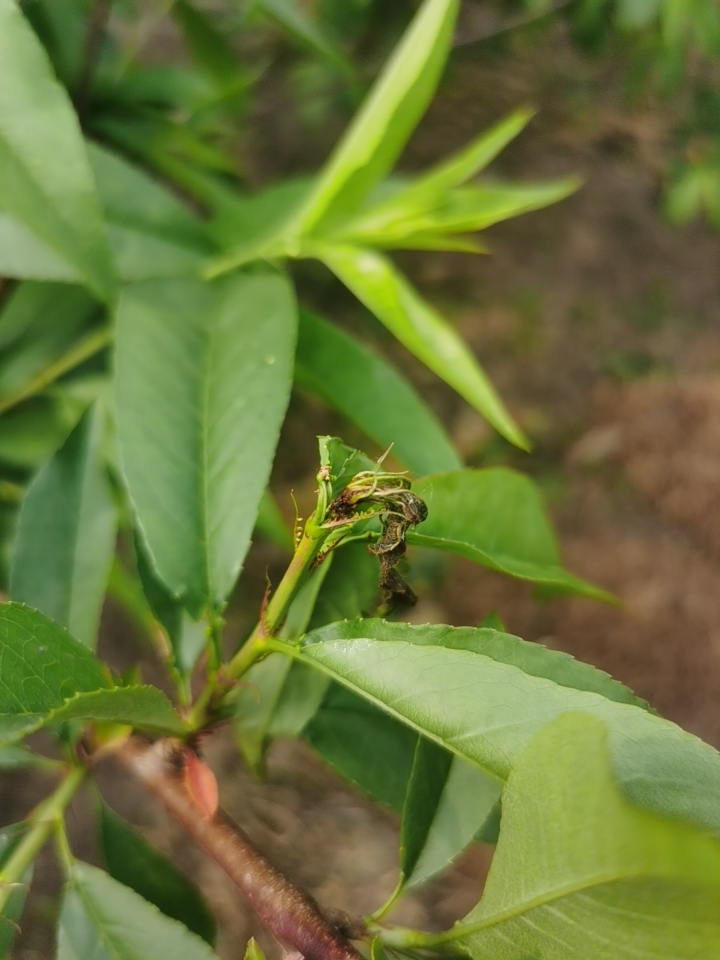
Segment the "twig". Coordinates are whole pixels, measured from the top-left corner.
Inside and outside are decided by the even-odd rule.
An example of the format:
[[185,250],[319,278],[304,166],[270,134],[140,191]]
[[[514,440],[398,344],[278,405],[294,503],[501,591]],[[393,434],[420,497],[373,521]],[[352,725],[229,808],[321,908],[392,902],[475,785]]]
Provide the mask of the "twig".
[[136,736],[119,745],[114,755],[163,805],[182,825],[188,833],[226,872],[273,935],[285,946],[295,949],[307,960],[360,960],[360,955],[341,933],[328,922],[313,899],[299,889],[257,851],[240,828],[220,810],[210,819],[205,818],[187,792],[178,764],[183,749],[179,742],[166,739],[151,745]]

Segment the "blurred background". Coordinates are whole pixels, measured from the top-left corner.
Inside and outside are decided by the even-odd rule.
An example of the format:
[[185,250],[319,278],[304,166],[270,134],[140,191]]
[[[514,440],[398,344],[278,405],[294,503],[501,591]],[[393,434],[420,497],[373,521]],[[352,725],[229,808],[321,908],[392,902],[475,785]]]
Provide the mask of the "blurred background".
[[[714,1],[623,0],[619,5],[587,0],[464,0],[454,49],[439,92],[400,163],[405,171],[427,167],[520,105],[538,110],[528,128],[493,164],[490,175],[529,181],[578,173],[584,186],[566,201],[488,230],[489,256],[408,252],[399,258],[411,279],[469,341],[534,446],[526,455],[500,440],[478,415],[400,347],[327,271],[313,263],[295,268],[304,302],[392,358],[439,415],[469,466],[509,464],[533,475],[545,492],[568,569],[619,596],[619,608],[583,599],[536,600],[528,587],[458,559],[438,567],[410,556],[413,584],[421,599],[410,618],[473,625],[495,609],[510,632],[570,652],[621,679],[665,716],[720,747],[720,201],[720,14]],[[89,134],[148,164],[199,203],[188,157],[214,175],[238,178],[250,191],[315,169],[324,160],[418,4],[404,0],[321,0],[305,3],[215,1],[201,5],[99,0],[91,13],[98,39],[82,35],[76,64],[58,47],[55,69],[75,72],[77,106]],[[357,914],[376,908],[396,883],[397,817],[368,803],[297,743],[274,744],[264,785],[239,768],[229,735],[211,746],[207,756],[222,778],[221,801],[276,863],[327,903]],[[115,807],[195,877],[219,911],[222,958],[238,957],[249,932],[277,956],[222,874],[185,845],[184,838],[135,789],[108,769],[100,778]],[[293,399],[271,485],[289,522],[293,521],[291,490],[305,509],[313,497],[317,433],[339,434],[349,443],[368,444],[347,423],[298,391]],[[468,851],[448,875],[407,899],[394,915],[398,922],[439,928],[455,920],[476,901],[491,851],[479,846]],[[229,614],[231,640],[239,637],[257,614],[267,568],[272,578],[286,560],[280,548],[257,542]],[[49,857],[13,956],[27,960],[53,955],[46,930],[56,905],[56,877]],[[102,650],[118,669],[144,658],[147,676],[160,678],[123,608],[109,600],[103,615]],[[23,6],[52,52],[54,35],[71,36],[74,3],[32,0]],[[89,54],[100,59],[107,25],[115,56],[130,63],[128,91],[86,80],[82,66]],[[0,776],[3,821],[18,819],[41,794],[43,785],[10,773]],[[11,432],[0,426],[0,462],[9,470],[23,470]],[[73,838],[79,856],[96,857],[92,836]]]

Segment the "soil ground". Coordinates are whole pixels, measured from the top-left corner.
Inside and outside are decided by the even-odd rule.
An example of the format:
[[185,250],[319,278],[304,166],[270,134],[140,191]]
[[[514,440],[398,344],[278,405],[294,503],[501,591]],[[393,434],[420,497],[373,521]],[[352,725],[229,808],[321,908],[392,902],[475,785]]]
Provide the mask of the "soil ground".
[[[440,414],[470,464],[508,463],[533,473],[547,494],[568,568],[618,594],[621,608],[567,598],[538,605],[527,586],[461,561],[452,564],[443,582],[427,588],[412,618],[473,625],[494,608],[512,632],[564,650],[605,669],[650,701],[661,713],[720,747],[720,237],[702,224],[672,229],[661,219],[659,175],[669,130],[669,109],[652,102],[628,103],[623,94],[623,69],[611,56],[593,62],[573,51],[561,24],[549,30],[529,30],[499,44],[479,44],[457,51],[439,96],[403,160],[409,170],[431,163],[519,104],[536,104],[539,116],[495,166],[496,174],[529,180],[580,172],[586,184],[572,199],[489,230],[491,257],[419,253],[400,260],[427,297],[442,307],[472,345],[536,446],[529,457],[494,439],[482,420],[395,345],[332,280],[310,269],[300,276],[307,298],[394,357]],[[359,914],[376,907],[395,884],[397,818],[371,806],[321,765],[304,746],[280,742],[272,748],[266,784],[259,784],[241,766],[226,735],[209,749],[209,758],[221,778],[223,803],[268,855],[325,903]],[[278,73],[264,81],[245,147],[245,165],[257,185],[310,166],[326,152],[341,126],[332,116],[309,132],[294,112],[289,75]],[[224,960],[239,957],[246,937],[258,927],[229,884],[139,792],[107,768],[100,777],[100,787],[116,808],[196,878],[216,908],[222,929],[219,951]],[[408,900],[397,913],[398,922],[441,928],[475,903],[491,856],[488,848],[470,850],[447,876]],[[274,481],[278,493],[310,490],[317,432],[353,432],[300,395],[294,400]],[[49,958],[48,921],[55,909],[56,878],[50,857],[45,856],[15,955],[18,960]],[[2,820],[18,819],[40,795],[41,785],[3,776],[0,784]],[[120,664],[135,655],[129,627],[113,609],[106,611],[104,646]],[[71,826],[76,854],[93,859],[98,855],[81,812],[91,801],[81,798]],[[257,610],[260,575],[237,592],[235,630]],[[258,570],[278,560],[272,550],[261,546],[255,556]],[[277,955],[261,931],[261,943]]]

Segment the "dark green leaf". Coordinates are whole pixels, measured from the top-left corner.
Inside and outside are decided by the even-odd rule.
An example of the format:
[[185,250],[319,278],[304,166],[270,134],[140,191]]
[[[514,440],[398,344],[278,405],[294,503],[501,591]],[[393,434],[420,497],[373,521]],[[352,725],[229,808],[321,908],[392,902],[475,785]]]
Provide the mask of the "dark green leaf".
[[378,318],[404,346],[476,408],[502,435],[520,447],[527,447],[527,442],[509,414],[480,365],[461,338],[433,307],[422,298],[386,257],[372,250],[350,246],[315,244],[312,250]]
[[60,627],[38,612],[19,604],[0,604],[0,743],[12,742],[52,720],[79,718],[109,720],[167,732],[183,732],[184,725],[163,693],[153,687],[114,687],[106,669],[94,654]]
[[205,608],[223,603],[235,583],[247,550],[258,509],[267,482],[280,428],[289,397],[296,332],[296,310],[289,282],[276,273],[238,274],[211,285],[198,281],[154,282],[130,286],[123,295],[119,309],[116,360],[118,429],[125,475],[151,561],[167,587],[198,617]]
[[398,812],[402,811],[417,739],[414,732],[366,700],[334,684],[329,690],[321,709],[316,713],[303,732],[303,737],[324,760],[346,779],[373,798]]
[[[720,756],[713,748],[627,699],[626,687],[612,685],[601,673],[597,687],[588,689],[586,673],[581,680],[582,688],[564,685],[569,682],[562,663],[551,657],[539,668],[538,661],[523,670],[524,646],[493,631],[432,626],[417,626],[373,620],[335,624],[309,634],[301,654],[302,661],[318,665],[325,673],[497,779],[507,779],[516,760],[534,734],[560,714],[573,710],[592,714],[608,723],[613,763],[623,789],[633,801],[665,815],[681,817],[720,834],[720,815],[715,799],[720,788]],[[557,667],[564,683],[551,680]],[[610,693],[615,698],[596,692],[597,688]]]
[[614,602],[612,595],[574,576],[563,569],[557,544],[538,489],[531,479],[511,469],[499,467],[482,470],[464,470],[421,479],[413,487],[427,503],[428,519],[408,535],[408,541],[417,545],[450,551],[491,568],[518,578],[555,587],[562,591]]
[[[6,903],[0,915],[0,960],[6,960],[9,956],[15,936],[18,931],[18,925],[32,877],[32,866],[25,873],[20,884],[12,890]],[[18,823],[0,828],[0,870],[5,865],[22,839],[27,829],[27,823]]]
[[412,471],[419,475],[458,468],[462,463],[439,422],[408,382],[388,364],[343,332],[307,311],[301,311],[295,374],[296,382],[345,415],[384,449],[394,442],[393,455]]
[[401,859],[401,872],[405,878],[410,877],[415,869],[424,848],[449,774],[453,759],[452,754],[434,742],[419,736],[404,804],[400,843]]
[[30,281],[19,284],[7,300],[0,315],[0,347],[2,354],[0,365],[0,402],[22,390],[72,346],[98,313],[98,304],[84,288],[62,283],[40,283]]
[[324,33],[317,23],[305,15],[297,0],[255,0],[256,7],[275,20],[289,32],[314,51],[327,59],[346,72],[351,71],[351,66],[341,52]]
[[77,121],[66,93],[54,77],[45,51],[13,0],[0,0],[0,73],[3,77],[0,93],[0,208],[34,234],[103,300],[112,301],[115,289],[115,282],[109,250],[90,170]]
[[523,960],[530,957],[557,960],[634,960],[643,957],[665,960],[709,960],[720,952],[720,844],[697,829],[633,807],[615,786],[605,726],[593,717],[571,714],[560,717],[537,734],[519,758],[504,790],[502,829],[483,897],[477,907],[452,931],[453,940],[476,960]]
[[65,890],[60,918],[58,960],[147,960],[158,955],[158,951],[174,960],[217,960],[216,955],[204,940],[191,932],[182,924],[167,917],[135,892],[96,868],[77,861],[73,866]]
[[458,7],[458,0],[425,0],[410,26],[348,129],[320,174],[310,195],[298,214],[293,230],[299,234],[311,233],[325,218],[336,218],[354,210],[374,185],[389,173],[433,95],[449,50]]
[[95,646],[101,610],[115,547],[116,511],[101,451],[104,440],[103,411],[90,407],[60,450],[39,472],[28,489],[20,511],[10,581],[10,596],[14,600],[26,603],[67,628],[70,633],[90,648]]
[[260,503],[255,523],[255,529],[261,534],[283,549],[293,551],[293,537],[285,522],[276,500],[269,488],[264,493]]
[[61,446],[78,421],[87,405],[83,400],[66,394],[59,396],[37,396],[6,412],[0,418],[0,460],[10,465],[24,469],[36,470]]
[[101,809],[100,836],[102,849],[110,876],[156,906],[164,915],[181,922],[190,930],[212,945],[216,935],[216,923],[204,898],[195,885],[169,860],[152,846],[126,822],[102,803]]

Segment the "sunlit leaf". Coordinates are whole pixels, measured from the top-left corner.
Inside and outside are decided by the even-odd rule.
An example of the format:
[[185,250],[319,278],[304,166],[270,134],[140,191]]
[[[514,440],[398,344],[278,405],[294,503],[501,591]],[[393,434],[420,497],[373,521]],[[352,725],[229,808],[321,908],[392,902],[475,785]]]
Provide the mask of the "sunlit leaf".
[[[720,788],[720,756],[713,748],[626,698],[632,695],[621,685],[608,688],[608,678],[601,674],[597,684],[614,698],[598,693],[584,673],[579,690],[565,674],[565,664],[541,652],[542,666],[531,656],[527,671],[524,667],[525,645],[495,631],[439,626],[418,626],[374,620],[337,623],[310,633],[301,652],[302,661],[319,666],[326,674],[492,776],[504,781],[533,734],[562,713],[575,710],[591,714],[607,722],[614,768],[628,798],[658,813],[683,818],[720,834],[720,817],[715,799]],[[562,681],[552,680],[557,668]]]
[[385,325],[401,343],[470,403],[504,436],[518,446],[527,447],[527,441],[510,416],[498,395],[476,359],[450,324],[429,304],[417,292],[387,258],[372,250],[348,246],[315,245],[315,253]]
[[720,844],[694,827],[635,808],[616,788],[604,725],[593,717],[571,714],[560,717],[537,734],[519,758],[504,790],[502,830],[481,902],[452,931],[456,944],[478,960],[522,960],[531,956],[543,960],[607,960],[634,960],[640,956],[671,960],[697,960],[716,956],[720,948]]

